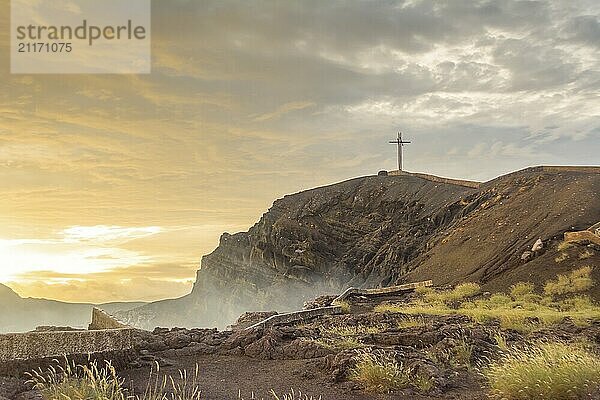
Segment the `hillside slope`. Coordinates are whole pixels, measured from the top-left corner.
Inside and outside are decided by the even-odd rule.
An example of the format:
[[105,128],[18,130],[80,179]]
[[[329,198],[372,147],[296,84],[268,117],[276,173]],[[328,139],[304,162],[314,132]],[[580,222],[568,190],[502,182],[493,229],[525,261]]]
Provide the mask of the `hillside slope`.
[[[486,199],[475,209],[453,223],[450,229],[439,233],[429,244],[430,250],[411,261],[411,271],[403,280],[433,279],[435,284],[452,284],[467,280],[481,282],[488,290],[504,290],[516,281],[531,281],[541,286],[547,280],[582,265],[600,265],[599,252],[576,246],[564,253],[569,257],[559,263],[554,260],[561,254],[555,247],[561,242],[565,231],[585,230],[600,220],[600,174],[572,171],[538,171],[526,170],[500,177],[482,185],[479,191],[465,200],[470,202],[479,197]],[[530,249],[539,238],[544,244],[544,248],[525,261],[520,258]],[[600,298],[600,287],[595,287],[591,293]],[[600,280],[600,271],[595,270],[596,280]]]
[[[468,280],[480,281],[488,289],[503,288],[519,280],[543,281],[583,263],[599,262],[597,251],[584,260],[574,253],[565,261],[557,264],[555,247],[565,230],[585,229],[600,220],[600,174],[595,172],[529,169],[501,177],[475,188],[437,182],[411,175],[360,178],[287,196],[277,201],[247,233],[223,234],[216,250],[203,258],[193,291],[184,298],[154,303],[118,316],[139,326],[149,328],[160,325],[209,326],[225,326],[246,310],[287,310],[299,308],[304,301],[326,292],[336,292],[347,286],[376,286],[414,280],[433,279],[435,284],[445,284]],[[547,248],[522,261],[522,253],[529,250],[539,237]]]

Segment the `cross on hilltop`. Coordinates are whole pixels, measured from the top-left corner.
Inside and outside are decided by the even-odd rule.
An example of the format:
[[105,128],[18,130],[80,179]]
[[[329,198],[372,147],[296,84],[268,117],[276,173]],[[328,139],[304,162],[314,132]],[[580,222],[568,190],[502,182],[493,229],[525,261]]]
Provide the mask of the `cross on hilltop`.
[[403,170],[402,160],[403,152],[403,145],[411,143],[410,141],[403,141],[402,138],[402,133],[398,132],[397,136],[398,135],[396,140],[389,141],[390,144],[397,144],[398,162],[398,170],[401,171]]

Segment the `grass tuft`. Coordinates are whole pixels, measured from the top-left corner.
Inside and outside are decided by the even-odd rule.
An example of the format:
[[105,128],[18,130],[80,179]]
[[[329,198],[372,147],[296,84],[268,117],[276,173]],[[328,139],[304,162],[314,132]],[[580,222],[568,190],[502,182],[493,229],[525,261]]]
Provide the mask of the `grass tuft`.
[[562,242],[558,244],[557,249],[558,251],[562,252],[566,251],[574,246],[575,245],[571,242],[562,241]]
[[477,295],[482,290],[478,284],[469,282],[456,286],[453,290],[445,291],[438,291],[432,290],[424,293],[423,298],[424,302],[430,304],[448,304],[458,302]]
[[359,354],[356,366],[351,370],[349,378],[354,381],[360,383],[366,390],[381,393],[388,393],[394,390],[405,388],[410,385],[410,377],[411,371],[400,364],[392,357],[388,354],[382,352],[372,353],[364,352]]
[[423,393],[427,393],[433,389],[435,385],[435,380],[430,376],[421,373],[417,373],[412,380],[412,385],[419,391]]
[[593,398],[594,394],[600,389],[600,358],[581,346],[571,345],[560,343],[542,343],[524,350],[515,349],[505,354],[497,361],[492,363],[485,373],[489,380],[493,396],[500,399],[513,400],[530,400],[545,399],[560,400]]
[[533,294],[535,287],[533,283],[527,282],[520,282],[512,286],[511,285],[510,293],[513,298],[517,300],[522,299]]
[[99,367],[95,361],[89,365],[75,365],[67,361],[65,366],[59,365],[57,367],[51,366],[47,371],[35,370],[28,374],[28,382],[35,389],[39,391],[43,399],[51,400],[60,399],[68,400],[71,399],[92,399],[123,400],[127,399],[126,392],[123,386],[123,380],[117,377],[116,371],[112,365],[108,363],[103,367]]
[[355,326],[345,325],[330,326],[330,327],[321,329],[321,332],[328,335],[341,336],[354,336],[364,334],[372,334],[379,333],[385,330],[383,326],[369,326],[360,324]]
[[582,259],[586,259],[592,257],[594,254],[595,253],[588,249],[585,249],[584,251],[579,254],[578,258],[584,260]]
[[357,349],[361,348],[365,346],[362,342],[354,338],[350,337],[344,338],[328,338],[306,339],[328,349],[335,350],[350,350]]
[[293,388],[290,392],[280,396],[274,391],[272,389],[270,393],[273,399],[274,400],[322,400],[322,397],[320,396],[317,398],[304,394],[300,391],[296,392]]
[[351,311],[351,306],[349,302],[345,301],[338,301],[333,304],[340,307],[343,314],[349,314]]
[[412,328],[421,327],[426,325],[426,321],[423,317],[413,316],[409,316],[403,318],[398,321],[397,326],[398,329],[405,329]]
[[573,271],[568,275],[558,275],[557,279],[547,282],[544,287],[544,294],[552,296],[558,296],[567,294],[583,292],[589,289],[593,286],[593,281],[591,277],[592,268],[590,266],[586,266]]

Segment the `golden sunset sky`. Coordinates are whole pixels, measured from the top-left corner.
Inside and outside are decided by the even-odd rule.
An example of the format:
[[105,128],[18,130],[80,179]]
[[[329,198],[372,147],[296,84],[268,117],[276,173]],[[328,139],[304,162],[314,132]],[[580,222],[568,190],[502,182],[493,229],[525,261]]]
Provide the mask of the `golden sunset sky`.
[[75,301],[152,300],[183,295],[191,288],[202,255],[213,250],[221,233],[248,229],[278,196],[395,167],[395,148],[387,144],[400,128],[413,143],[405,149],[405,169],[482,181],[532,164],[598,164],[600,151],[600,3],[596,1],[325,1],[154,1],[152,8],[152,73],[148,75],[11,75],[9,71],[9,1],[0,0],[0,281],[23,295]]

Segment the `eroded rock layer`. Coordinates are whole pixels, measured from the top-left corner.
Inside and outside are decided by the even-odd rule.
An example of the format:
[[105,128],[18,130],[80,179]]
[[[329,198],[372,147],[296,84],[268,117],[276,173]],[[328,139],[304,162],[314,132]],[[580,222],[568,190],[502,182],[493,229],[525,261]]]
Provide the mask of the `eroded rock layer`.
[[[372,287],[408,281],[433,279],[435,284],[448,284],[467,280],[478,281],[488,289],[503,288],[519,280],[529,280],[537,283],[578,266],[598,262],[598,252],[591,248],[591,255],[585,259],[574,256],[567,262],[556,262],[556,245],[565,231],[587,228],[600,220],[600,174],[594,171],[572,169],[547,171],[532,169],[506,175],[475,188],[432,181],[411,175],[364,177],[287,196],[277,201],[248,232],[222,235],[218,248],[203,258],[193,291],[183,298],[151,304],[118,316],[140,327],[169,326],[226,326],[246,311],[276,310],[281,312],[300,308],[303,302],[324,293],[335,293],[348,286]],[[541,238],[542,248],[531,253],[531,248]]]

